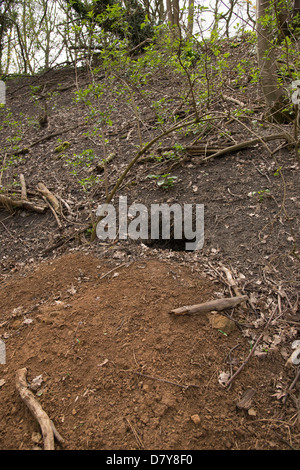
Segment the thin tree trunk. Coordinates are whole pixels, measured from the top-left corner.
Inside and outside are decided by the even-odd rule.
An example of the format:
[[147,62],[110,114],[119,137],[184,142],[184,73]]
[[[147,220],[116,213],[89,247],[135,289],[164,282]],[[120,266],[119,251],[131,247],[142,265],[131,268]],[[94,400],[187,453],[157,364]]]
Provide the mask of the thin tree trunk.
[[180,11],[179,0],[172,0],[173,8],[173,13],[174,25],[178,27],[179,27],[179,19]]
[[8,33],[7,34],[7,41],[8,39],[7,45],[6,64],[5,70],[5,74],[8,74],[11,60],[12,39],[13,26],[12,24],[11,26]]
[[167,10],[168,21],[172,26],[174,23],[174,19],[173,15],[172,2],[171,0],[166,0]]
[[294,0],[293,12],[293,16],[300,13],[300,0]]
[[267,26],[263,24],[262,20],[265,16],[269,7],[274,3],[269,0],[257,0],[257,49],[258,63],[260,71],[262,89],[266,100],[267,105],[271,108],[282,100],[284,96],[284,92],[279,86],[277,82],[277,67],[274,50],[274,46],[271,40],[271,33]]
[[187,28],[189,38],[193,33],[194,17],[194,0],[189,0],[188,7],[188,26]]

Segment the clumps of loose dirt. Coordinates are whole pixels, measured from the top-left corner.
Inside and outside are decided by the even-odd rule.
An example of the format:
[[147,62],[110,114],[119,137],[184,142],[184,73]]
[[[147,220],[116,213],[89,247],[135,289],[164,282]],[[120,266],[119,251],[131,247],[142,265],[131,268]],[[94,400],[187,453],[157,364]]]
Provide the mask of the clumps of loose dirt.
[[[40,428],[16,391],[15,378],[16,370],[27,367],[28,386],[38,377],[33,392],[65,441],[64,448],[68,450],[142,450],[267,449],[287,449],[298,446],[299,424],[296,402],[289,398],[283,405],[279,392],[287,389],[295,375],[295,369],[285,366],[286,359],[279,347],[253,357],[228,389],[222,385],[223,374],[233,374],[249,355],[249,325],[255,326],[255,314],[249,306],[224,313],[236,322],[236,328],[228,334],[213,327],[210,314],[175,316],[169,313],[174,308],[208,301],[227,294],[200,261],[192,264],[184,258],[167,256],[100,258],[93,255],[74,252],[30,268],[26,267],[2,281],[0,297],[0,336],[6,345],[6,364],[0,365],[2,411],[0,421],[0,446],[2,450],[43,448]],[[248,391],[253,391],[246,407],[237,406]]]

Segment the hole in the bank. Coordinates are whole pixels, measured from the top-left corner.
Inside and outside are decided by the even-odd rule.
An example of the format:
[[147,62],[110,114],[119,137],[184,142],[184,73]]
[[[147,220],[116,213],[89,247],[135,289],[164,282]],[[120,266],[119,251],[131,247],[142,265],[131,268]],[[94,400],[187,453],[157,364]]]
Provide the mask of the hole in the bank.
[[[160,219],[159,232],[159,238],[142,239],[141,242],[150,248],[155,249],[160,249],[181,252],[186,251],[193,250],[192,245],[196,246],[198,241],[196,237],[187,240],[183,224],[180,230],[175,230],[174,225],[174,220],[171,216],[171,221],[169,229],[165,231],[163,227],[163,219]],[[195,227],[195,221],[193,221],[193,234],[196,234]],[[162,235],[166,233],[169,235]]]
[[[171,230],[167,232],[168,236],[164,235],[164,232],[160,226],[159,235],[158,233],[159,238],[155,238],[141,239],[140,241],[144,244],[150,248],[155,249],[160,249],[174,251],[185,251],[194,250],[196,246],[199,241],[196,236],[190,239],[187,238],[184,229],[175,232],[173,225],[171,223]],[[196,234],[195,230],[193,234]]]
[[142,244],[143,243],[150,248],[155,249],[160,249],[174,251],[186,251],[186,244],[191,242],[191,240],[169,238],[171,239],[166,239],[146,240],[142,240]]
[[159,248],[162,250],[181,251],[185,251],[185,240],[176,240],[172,239],[170,240],[143,240],[144,245],[148,246],[150,248]]

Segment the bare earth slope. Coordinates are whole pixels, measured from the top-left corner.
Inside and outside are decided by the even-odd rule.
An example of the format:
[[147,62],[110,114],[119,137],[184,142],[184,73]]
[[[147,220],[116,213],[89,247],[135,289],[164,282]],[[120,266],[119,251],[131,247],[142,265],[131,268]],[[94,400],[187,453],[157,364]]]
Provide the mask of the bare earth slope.
[[[130,241],[88,244],[88,233],[75,236],[76,231],[85,226],[105,196],[104,177],[93,160],[92,168],[82,168],[77,178],[71,172],[70,160],[91,147],[99,159],[104,158],[102,144],[85,134],[92,127],[84,123],[87,109],[74,103],[74,69],[62,69],[45,74],[41,79],[50,92],[64,85],[66,89],[55,95],[48,128],[40,129],[34,124],[38,111],[30,99],[31,78],[12,81],[8,89],[8,105],[21,124],[23,138],[21,146],[31,150],[14,161],[2,175],[2,185],[9,195],[20,195],[19,175],[24,173],[29,199],[44,203],[37,191],[37,184],[42,182],[61,199],[64,210],[60,228],[51,210],[41,214],[21,209],[11,213],[5,208],[0,209],[1,276],[0,281],[0,337],[6,347],[6,363],[0,365],[0,450],[44,448],[40,428],[16,390],[15,373],[26,366],[28,386],[38,377],[38,384],[31,389],[65,441],[63,446],[56,442],[56,449],[96,450],[184,450],[249,449],[280,450],[299,449],[299,381],[293,383],[299,369],[285,364],[292,352],[292,342],[299,338],[299,164],[293,151],[284,146],[273,160],[262,144],[200,164],[200,157],[192,156],[175,165],[157,160],[137,164],[118,194],[148,205],[155,202],[202,203],[205,208],[205,240],[203,251],[192,253],[174,250],[175,245],[159,246]],[[125,107],[115,109],[114,123],[109,132],[110,151],[116,155],[108,167],[110,188],[133,155],[133,145],[138,143],[136,124]],[[235,295],[223,270],[224,266],[229,269],[241,293],[249,296],[250,303],[220,313],[234,321],[235,328],[228,333],[213,323],[215,313],[176,316],[169,313],[172,309]],[[226,145],[250,139],[244,128],[233,121],[208,135],[208,143]],[[181,84],[158,76],[150,85],[164,96],[174,96]],[[167,191],[146,175],[168,172],[177,177],[177,182]],[[260,97],[250,84],[245,95],[234,89],[231,95],[259,109]],[[145,142],[153,122],[145,101],[140,97],[139,107],[144,117],[142,131]],[[196,136],[188,134],[170,135],[163,145],[190,145]],[[90,178],[91,174],[102,180],[84,192],[78,179]],[[16,127],[4,126],[0,135],[2,146],[7,145],[7,138],[16,134]],[[225,373],[231,376],[243,365],[243,369],[227,389],[222,382]],[[249,390],[254,392],[246,407],[237,404]],[[55,148],[65,140],[71,144],[61,154],[56,153]],[[90,80],[83,69],[78,76],[80,86]],[[246,362],[251,349],[262,333],[260,342],[252,357]],[[227,100],[217,103],[224,112],[232,106]],[[270,148],[275,149],[279,142],[269,142]],[[273,312],[273,321],[264,329]],[[277,174],[281,166],[283,178]]]

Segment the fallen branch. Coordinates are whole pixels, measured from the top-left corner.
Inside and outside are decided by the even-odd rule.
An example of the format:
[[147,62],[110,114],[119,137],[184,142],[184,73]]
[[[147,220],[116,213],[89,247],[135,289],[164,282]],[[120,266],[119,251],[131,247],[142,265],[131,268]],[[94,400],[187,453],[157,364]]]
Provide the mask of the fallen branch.
[[90,223],[77,231],[73,231],[72,235],[66,237],[62,237],[57,241],[53,244],[46,248],[41,254],[43,256],[47,255],[50,252],[63,246],[72,241],[80,235],[90,229],[91,225]]
[[285,140],[290,141],[290,140],[287,134],[275,134],[273,135],[267,136],[250,140],[241,142],[237,144],[228,147],[220,150],[211,155],[208,156],[202,159],[201,163],[202,162],[215,158],[220,157],[226,154],[238,151],[239,150],[253,146],[257,144],[266,142],[274,140]]
[[149,38],[147,38],[144,40],[136,46],[131,49],[128,53],[130,56],[134,54],[137,50],[141,48],[146,44],[151,43],[151,39]]
[[225,274],[230,286],[233,290],[236,296],[240,296],[241,294],[238,288],[238,287],[233,279],[233,277],[229,269],[223,266],[221,267]]
[[28,147],[31,148],[41,143],[51,139],[58,136],[59,135],[64,134],[76,129],[81,126],[86,125],[86,121],[82,121],[74,126],[64,129],[62,129],[53,133],[43,137],[32,143],[32,144]]
[[221,95],[221,96],[224,100],[232,102],[243,108],[246,106],[245,103],[242,102],[230,96],[229,96],[222,94]]
[[60,205],[58,200],[57,199],[49,190],[43,183],[39,183],[37,187],[37,189],[46,199],[51,205],[56,213],[60,212]]
[[54,450],[54,441],[53,424],[39,403],[35,398],[33,394],[27,387],[26,377],[28,369],[24,368],[17,370],[16,375],[16,388],[19,393],[21,398],[27,406],[39,424],[41,429],[44,441],[44,450]]
[[[245,141],[226,147],[220,147],[205,145],[194,145],[188,146],[182,149],[182,151],[187,153],[190,156],[198,156],[203,155],[206,157],[202,159],[202,162],[210,159],[220,157],[227,154],[262,143],[274,140],[285,140],[290,142],[290,137],[286,134],[273,134],[273,135],[262,137],[257,137],[257,138]],[[154,161],[156,157],[148,156],[140,159],[140,163]],[[167,148],[156,149],[157,153],[161,153],[165,151],[169,151],[174,150],[174,147],[165,147]]]
[[59,228],[60,230],[62,227],[62,225],[55,210],[51,204],[45,196],[42,196],[43,199],[48,206],[51,211],[53,214]]
[[[197,156],[201,154],[206,155],[210,155],[224,149],[226,147],[213,147],[206,145],[199,146],[193,145],[181,149],[183,153],[189,156]],[[153,155],[148,155],[141,158],[137,163],[143,164],[149,162],[153,162],[157,161],[157,157]],[[158,155],[164,157],[163,152],[170,152],[175,150],[173,145],[173,147],[163,147],[155,149],[155,151]],[[168,159],[167,157],[163,160],[167,161]]]
[[223,150],[227,148],[228,147],[213,147],[206,145],[199,146],[193,145],[189,146],[184,149],[183,150],[187,152],[189,156],[207,155],[212,155]]
[[82,121],[74,126],[60,130],[42,137],[35,141],[27,147],[17,150],[6,156],[9,157],[28,154],[31,148],[32,148],[37,145],[47,141],[62,134],[64,134],[74,130],[81,126],[84,126],[86,123],[86,121]]
[[63,445],[65,441],[64,440],[57,430],[52,420],[50,420],[50,422],[54,436],[54,437],[57,441],[58,442],[62,445]]
[[15,208],[23,208],[27,210],[40,213],[44,213],[48,207],[44,206],[40,206],[27,200],[17,200],[9,197],[2,194],[0,194],[0,207],[2,207],[10,211],[11,211]]
[[239,297],[227,298],[219,299],[200,304],[189,306],[185,306],[175,309],[170,312],[176,315],[180,315],[200,313],[207,313],[213,311],[220,311],[228,308],[232,308],[243,302],[245,302],[248,298],[248,296],[244,295]]

